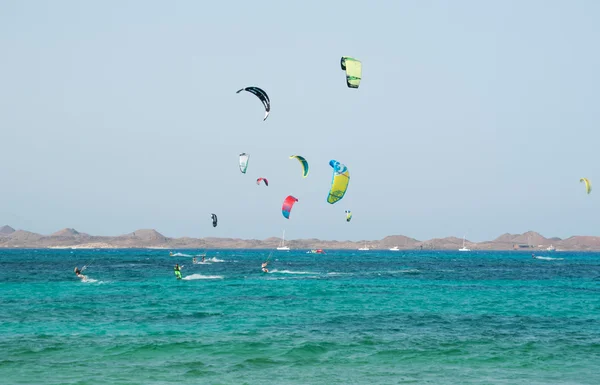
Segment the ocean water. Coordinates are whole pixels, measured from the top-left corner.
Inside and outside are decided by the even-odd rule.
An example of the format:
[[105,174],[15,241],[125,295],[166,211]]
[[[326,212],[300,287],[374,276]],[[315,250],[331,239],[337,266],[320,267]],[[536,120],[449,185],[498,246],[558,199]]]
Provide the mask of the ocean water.
[[[268,274],[260,272],[260,264],[271,251],[241,250],[207,250],[207,263],[192,265],[192,258],[200,250],[180,250],[174,257],[164,250],[1,250],[0,255],[0,384],[473,384],[600,384],[600,253],[544,253],[545,259],[532,259],[530,254],[520,252],[330,251],[325,255],[307,254],[303,251],[273,252]],[[87,283],[75,277],[72,268],[86,264]],[[183,280],[175,280],[173,264],[183,264]]]

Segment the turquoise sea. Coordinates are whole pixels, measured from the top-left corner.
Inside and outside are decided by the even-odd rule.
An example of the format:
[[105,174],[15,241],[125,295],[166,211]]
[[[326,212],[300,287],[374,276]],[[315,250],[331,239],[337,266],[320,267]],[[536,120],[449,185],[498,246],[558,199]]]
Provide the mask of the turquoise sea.
[[[545,252],[546,259],[532,259],[530,253],[517,252],[355,251],[328,251],[326,255],[307,254],[303,251],[273,252],[268,275],[259,270],[270,250],[208,250],[207,263],[192,265],[192,257],[201,250],[181,250],[171,257],[168,250],[1,250],[0,259],[0,384],[475,384],[600,384],[600,253]],[[88,282],[82,282],[73,274],[73,267],[87,264]],[[183,264],[183,280],[175,280],[173,264]]]

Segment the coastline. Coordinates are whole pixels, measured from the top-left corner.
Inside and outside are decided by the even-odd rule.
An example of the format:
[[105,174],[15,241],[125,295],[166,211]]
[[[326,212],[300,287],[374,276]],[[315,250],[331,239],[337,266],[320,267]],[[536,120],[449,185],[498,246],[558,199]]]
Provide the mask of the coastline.
[[[69,228],[63,229],[50,235],[43,235],[23,230],[15,230],[9,226],[2,226],[0,230],[0,249],[149,249],[164,250],[187,249],[276,249],[283,240],[278,237],[271,237],[264,240],[232,238],[217,238],[213,237],[199,238],[184,237],[178,238],[167,237],[152,229],[143,229],[119,236],[94,236]],[[530,231],[522,234],[504,234],[491,241],[475,242],[464,240],[464,246],[473,251],[502,251],[515,250],[536,253],[542,252],[546,253],[566,251],[600,251],[600,236],[573,236],[566,239],[547,238],[536,232]],[[367,245],[370,251],[396,249],[400,250],[459,250],[463,245],[463,239],[455,237],[437,238],[426,240],[419,240],[403,235],[391,235],[378,240],[341,241],[313,239],[287,239],[284,243],[293,250],[323,249],[328,250],[357,250]]]

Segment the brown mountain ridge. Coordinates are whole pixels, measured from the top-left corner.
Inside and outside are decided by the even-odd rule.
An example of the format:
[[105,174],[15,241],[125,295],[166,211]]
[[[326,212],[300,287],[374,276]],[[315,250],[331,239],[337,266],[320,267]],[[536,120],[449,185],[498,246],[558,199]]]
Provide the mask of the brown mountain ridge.
[[[205,237],[206,238],[193,238],[189,237],[173,238],[167,237],[153,229],[142,229],[118,236],[94,236],[80,232],[72,228],[65,228],[47,236],[23,230],[15,230],[6,224],[0,228],[0,247],[9,248],[151,248],[172,249],[195,248],[232,248],[273,249],[280,244],[281,238],[271,237],[263,240],[251,239]],[[473,242],[466,240],[465,245],[472,250],[513,250],[546,251],[551,245],[558,250],[600,251],[600,236],[573,236],[563,240],[557,237],[547,238],[536,232],[529,231],[522,234],[504,234],[491,241]],[[293,249],[357,249],[367,244],[370,249],[388,249],[396,246],[400,249],[408,250],[421,249],[456,250],[462,246],[463,239],[456,237],[436,238],[422,241],[402,235],[391,235],[379,240],[345,241],[312,239],[298,239],[286,240],[286,245]]]

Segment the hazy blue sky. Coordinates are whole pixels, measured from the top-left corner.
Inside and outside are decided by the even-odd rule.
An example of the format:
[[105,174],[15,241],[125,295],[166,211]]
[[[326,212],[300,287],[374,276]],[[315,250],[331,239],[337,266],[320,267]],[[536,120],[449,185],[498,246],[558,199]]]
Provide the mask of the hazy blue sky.
[[[288,238],[373,239],[400,233],[420,239],[466,234],[470,240],[486,240],[507,232],[540,231],[544,236],[600,235],[599,191],[587,196],[578,178],[585,176],[600,184],[600,76],[600,2],[596,1],[276,1],[2,1],[0,5],[0,223],[46,234],[67,226],[97,235],[116,235],[151,227],[169,236],[279,237],[284,227]],[[348,165],[352,178],[346,198],[333,206],[325,202],[331,179],[330,158]],[[348,89],[338,61],[343,54],[363,61],[363,80],[358,90]],[[236,89],[255,84],[271,95],[272,115],[264,122],[261,102],[250,93],[236,94]],[[299,199],[288,221],[281,214],[281,202],[290,193]],[[311,165],[310,176],[303,180],[298,162],[287,158],[295,153],[305,156]],[[241,174],[236,163],[240,152],[250,153],[248,173]],[[220,225],[213,230],[209,213],[218,213]],[[256,177],[268,177],[270,187],[256,186]],[[345,209],[354,211],[353,222],[345,223]]]

